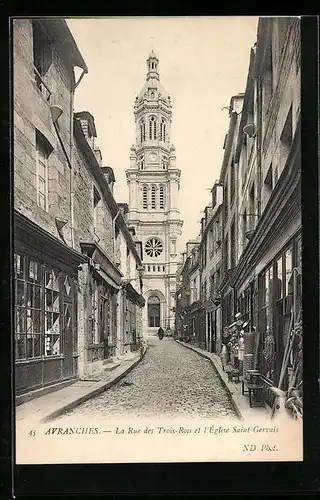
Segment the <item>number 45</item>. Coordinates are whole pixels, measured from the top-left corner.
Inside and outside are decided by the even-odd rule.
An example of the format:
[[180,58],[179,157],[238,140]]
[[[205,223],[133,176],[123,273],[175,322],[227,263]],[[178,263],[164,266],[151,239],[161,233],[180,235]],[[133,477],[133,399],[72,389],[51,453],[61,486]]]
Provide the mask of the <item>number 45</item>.
[[29,431],[28,435],[32,437],[34,437],[36,433],[36,431],[37,430],[33,429]]

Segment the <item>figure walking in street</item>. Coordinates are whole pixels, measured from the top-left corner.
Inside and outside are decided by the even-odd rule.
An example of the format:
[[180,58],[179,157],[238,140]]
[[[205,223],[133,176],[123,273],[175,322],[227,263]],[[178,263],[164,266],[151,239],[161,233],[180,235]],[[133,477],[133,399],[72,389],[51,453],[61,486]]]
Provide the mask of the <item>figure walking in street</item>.
[[164,331],[161,326],[160,326],[158,330],[158,335],[160,340],[162,340],[164,336]]

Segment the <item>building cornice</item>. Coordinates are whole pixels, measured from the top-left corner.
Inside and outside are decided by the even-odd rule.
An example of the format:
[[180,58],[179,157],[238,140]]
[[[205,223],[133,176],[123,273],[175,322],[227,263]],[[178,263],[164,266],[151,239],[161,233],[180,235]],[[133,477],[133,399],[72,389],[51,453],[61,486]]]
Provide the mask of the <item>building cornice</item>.
[[[58,259],[66,260],[71,263],[77,264],[82,263],[87,261],[87,257],[69,246],[31,220],[23,214],[16,210],[14,210],[14,230],[18,232],[21,231],[25,234],[30,234],[30,240],[27,245],[37,247],[41,245],[43,249],[43,241],[46,246],[45,252],[52,257]],[[18,234],[15,239],[19,239]]]

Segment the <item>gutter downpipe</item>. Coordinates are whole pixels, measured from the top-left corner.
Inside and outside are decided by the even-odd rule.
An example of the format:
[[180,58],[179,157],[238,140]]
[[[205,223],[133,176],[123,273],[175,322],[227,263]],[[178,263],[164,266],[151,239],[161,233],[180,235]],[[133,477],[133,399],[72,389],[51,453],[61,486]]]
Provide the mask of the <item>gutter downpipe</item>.
[[113,236],[112,234],[113,240],[113,257],[115,260],[115,226],[116,220],[118,217],[121,211],[119,208],[118,211],[115,216],[112,220],[112,226]]
[[73,250],[75,247],[75,227],[74,190],[74,178],[73,155],[74,141],[73,137],[74,131],[74,126],[73,122],[74,118],[74,99],[75,91],[77,87],[81,81],[84,75],[88,72],[87,68],[84,68],[77,82],[76,81],[71,90],[70,99],[70,131],[69,150],[70,172],[70,212],[71,234],[71,243]]
[[261,76],[259,73],[256,77],[257,91],[257,105],[258,119],[257,142],[257,169],[258,185],[259,183],[258,190],[258,216],[260,220],[261,212],[262,178],[262,89]]

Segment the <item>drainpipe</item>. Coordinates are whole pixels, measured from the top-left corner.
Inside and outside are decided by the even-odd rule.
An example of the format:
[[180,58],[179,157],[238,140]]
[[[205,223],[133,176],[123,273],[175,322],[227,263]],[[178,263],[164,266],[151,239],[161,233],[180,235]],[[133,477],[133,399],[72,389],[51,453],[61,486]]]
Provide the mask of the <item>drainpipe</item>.
[[262,90],[261,75],[257,75],[256,79],[257,91],[257,126],[258,124],[257,131],[257,172],[258,188],[257,192],[258,196],[258,203],[257,210],[259,219],[261,215],[261,201],[262,179],[262,174],[261,170],[262,160]]
[[88,72],[87,68],[84,68],[77,82],[76,81],[71,90],[70,99],[70,134],[69,149],[70,171],[70,214],[71,236],[71,242],[72,248],[75,248],[75,231],[74,196],[74,176],[73,157],[74,139],[73,141],[74,127],[74,122],[73,124],[74,116],[74,99],[75,91],[77,87],[81,81],[84,75]]
[[118,217],[121,211],[119,208],[118,211],[115,216],[112,220],[112,226],[113,236],[112,234],[113,240],[113,257],[115,260],[115,226],[116,220]]

